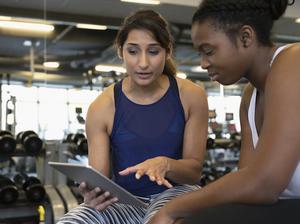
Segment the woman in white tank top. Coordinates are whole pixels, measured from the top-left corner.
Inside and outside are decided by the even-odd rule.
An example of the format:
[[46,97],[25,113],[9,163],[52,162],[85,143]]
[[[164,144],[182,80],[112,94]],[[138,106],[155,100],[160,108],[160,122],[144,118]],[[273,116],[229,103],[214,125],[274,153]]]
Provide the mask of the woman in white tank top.
[[[295,43],[278,49],[271,40],[270,35],[273,23],[283,15],[288,5],[292,5],[295,1],[283,0],[224,0],[220,1],[210,0],[203,0],[193,17],[192,28],[192,40],[201,57],[201,67],[207,70],[211,79],[225,85],[233,84],[244,78],[249,79],[249,84],[245,89],[240,108],[241,130],[242,134],[241,155],[239,163],[239,170],[228,174],[214,182],[195,192],[186,194],[177,198],[166,204],[154,218],[151,223],[173,223],[180,218],[202,213],[204,208],[230,203],[255,204],[272,204],[286,200],[279,200],[283,198],[300,199],[300,57],[300,43]],[[245,223],[245,218],[239,223]],[[300,200],[297,208],[300,209]]]

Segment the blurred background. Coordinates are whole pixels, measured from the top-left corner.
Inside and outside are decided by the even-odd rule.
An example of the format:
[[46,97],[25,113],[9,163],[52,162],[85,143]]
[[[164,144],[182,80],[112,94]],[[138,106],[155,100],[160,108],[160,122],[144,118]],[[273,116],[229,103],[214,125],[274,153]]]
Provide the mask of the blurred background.
[[[122,78],[125,71],[115,49],[114,39],[124,17],[130,13],[142,8],[154,9],[165,17],[169,23],[175,40],[174,57],[178,70],[178,76],[189,79],[206,89],[209,105],[209,132],[207,146],[207,158],[201,184],[204,185],[235,169],[238,161],[240,142],[239,104],[246,80],[241,80],[236,85],[224,86],[210,81],[205,70],[199,67],[200,59],[191,42],[191,18],[201,0],[139,0],[135,1],[109,0],[0,0],[0,125],[1,129],[0,136],[0,223],[53,223],[68,210],[78,204],[82,199],[76,190],[76,185],[54,171],[46,163],[50,160],[87,163],[87,145],[85,135],[85,118],[88,106],[106,87]],[[288,8],[286,14],[274,25],[273,39],[278,46],[289,43],[300,41],[300,1],[296,0],[293,6]],[[28,202],[27,189],[19,187],[25,183],[35,189],[27,176],[36,177],[41,181],[39,191],[33,194],[41,197]],[[14,208],[20,208],[20,217],[16,217]],[[3,177],[16,180],[11,183]],[[3,205],[8,202],[12,205],[8,208]],[[22,176],[14,178],[18,172]],[[7,186],[11,186],[10,191],[6,191]]]

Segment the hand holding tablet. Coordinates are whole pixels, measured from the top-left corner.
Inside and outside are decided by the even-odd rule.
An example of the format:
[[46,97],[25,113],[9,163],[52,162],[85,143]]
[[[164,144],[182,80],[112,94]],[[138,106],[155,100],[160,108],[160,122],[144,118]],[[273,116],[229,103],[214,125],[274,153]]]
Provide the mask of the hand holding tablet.
[[143,202],[126,190],[93,168],[92,167],[80,164],[65,163],[55,162],[49,162],[49,166],[50,165],[65,175],[69,178],[79,183],[85,182],[89,188],[95,188],[99,187],[102,191],[106,191],[110,192],[112,197],[117,197],[119,203],[128,204],[138,207],[142,207],[146,208],[147,204]]

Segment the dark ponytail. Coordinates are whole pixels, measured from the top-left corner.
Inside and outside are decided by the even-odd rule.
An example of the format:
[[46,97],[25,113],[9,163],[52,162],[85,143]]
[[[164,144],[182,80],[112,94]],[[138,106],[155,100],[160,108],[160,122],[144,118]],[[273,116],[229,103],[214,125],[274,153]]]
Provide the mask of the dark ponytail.
[[166,60],[163,72],[163,74],[175,76],[177,72],[177,70],[173,60],[170,58]]
[[270,7],[271,11],[271,13],[273,20],[276,20],[280,18],[284,13],[288,5],[290,5],[294,4],[294,0],[291,1],[287,0],[269,0]]

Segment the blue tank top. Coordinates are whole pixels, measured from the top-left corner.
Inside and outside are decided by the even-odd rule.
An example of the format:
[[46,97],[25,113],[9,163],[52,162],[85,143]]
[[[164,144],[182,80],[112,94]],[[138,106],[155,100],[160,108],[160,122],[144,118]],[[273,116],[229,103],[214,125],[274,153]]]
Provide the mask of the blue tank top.
[[182,151],[185,122],[184,110],[180,100],[178,88],[176,80],[173,76],[168,76],[170,85],[164,96],[154,103],[146,105],[137,104],[128,99],[122,90],[122,81],[116,84],[114,88],[115,93],[115,112],[113,128],[110,138],[112,161],[112,170],[115,182],[135,195],[145,197],[162,192],[167,189],[165,186],[160,186],[149,180],[148,176],[144,176],[138,180],[135,178],[135,174],[131,174],[127,176],[122,176],[117,173],[130,166],[135,165],[153,157],[164,156],[175,159],[182,159]]

